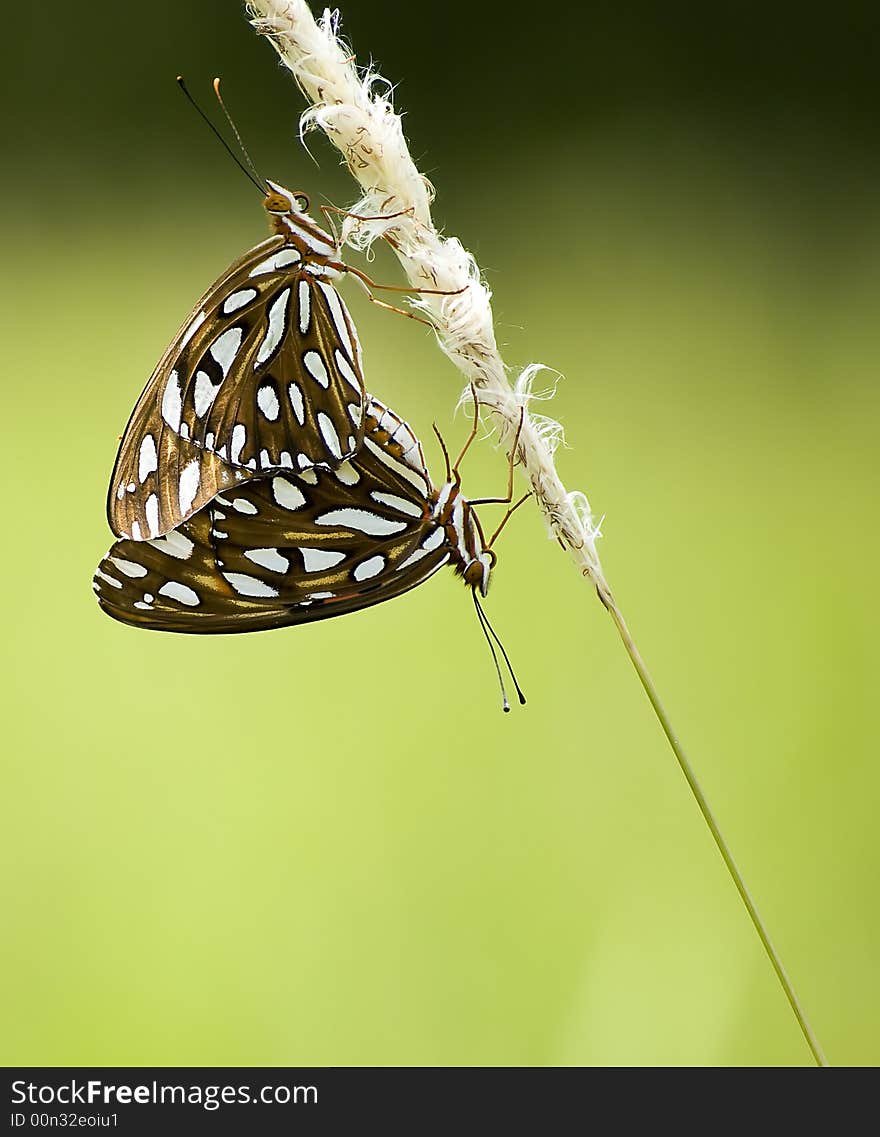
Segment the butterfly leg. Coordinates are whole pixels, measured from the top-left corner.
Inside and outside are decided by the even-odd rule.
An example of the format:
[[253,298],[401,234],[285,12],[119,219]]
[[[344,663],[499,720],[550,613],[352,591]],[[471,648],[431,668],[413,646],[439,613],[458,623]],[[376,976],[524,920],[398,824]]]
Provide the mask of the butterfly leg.
[[431,321],[420,316],[412,312],[386,302],[374,296],[367,289],[367,294],[368,298],[371,302],[384,309],[401,315],[421,323],[435,331],[435,325]]
[[452,468],[453,472],[457,475],[461,464],[465,456],[476,437],[479,429],[480,420],[479,415],[479,408],[480,404],[478,399],[475,385],[471,383],[470,388],[474,409],[474,415],[472,427],[470,433],[463,446]]
[[411,286],[397,286],[381,284],[375,281],[361,270],[346,264],[345,271],[354,275],[369,289],[375,289],[403,293],[414,293],[420,295],[430,295],[449,296],[458,295],[466,291],[468,284],[456,290],[449,290],[430,288],[422,288]]
[[527,500],[532,496],[533,492],[530,490],[525,494],[514,504],[507,510],[501,522],[492,535],[488,543],[487,548],[491,549],[504,528],[517,509]]
[[453,292],[435,289],[422,289],[399,286],[381,285],[374,281],[359,269],[346,265],[344,270],[354,276],[360,283],[371,302],[385,309],[407,317],[423,324],[436,331],[436,327],[433,322],[410,311],[406,310],[382,300],[373,295],[371,288],[404,293],[409,293],[443,295],[456,295],[465,290],[460,289]]
[[320,207],[328,222],[332,224],[330,214],[340,215],[360,222],[374,222],[394,219],[404,216],[413,217],[415,208],[411,206],[393,213],[370,216],[356,214],[350,211],[331,205],[325,204]]
[[[352,273],[358,280],[371,303],[389,311],[394,312],[423,324],[436,332],[436,328],[433,322],[412,312],[391,304],[374,296],[365,282],[367,278],[357,270],[353,270],[350,266],[346,266],[346,271]],[[398,291],[409,291],[403,288]]]

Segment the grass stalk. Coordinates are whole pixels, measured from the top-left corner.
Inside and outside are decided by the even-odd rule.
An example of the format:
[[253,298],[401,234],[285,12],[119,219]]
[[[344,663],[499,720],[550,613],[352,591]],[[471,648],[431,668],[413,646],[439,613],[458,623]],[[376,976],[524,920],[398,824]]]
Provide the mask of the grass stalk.
[[645,663],[633,639],[622,613],[611,595],[600,590],[600,595],[619,633],[623,644],[711,835],[746,909],[764,950],[775,972],[817,1066],[824,1067],[829,1065],[818,1039],[813,1030],[761,916],[720,828],[702,787],[674,729]]

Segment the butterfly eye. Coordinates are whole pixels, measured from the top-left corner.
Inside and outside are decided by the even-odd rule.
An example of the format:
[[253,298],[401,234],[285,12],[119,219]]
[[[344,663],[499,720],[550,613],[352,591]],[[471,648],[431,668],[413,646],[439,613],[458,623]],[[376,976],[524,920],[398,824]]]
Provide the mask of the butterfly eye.
[[308,195],[300,191],[296,191],[293,195],[300,208],[301,212],[306,213],[310,212],[310,199]]
[[491,571],[495,566],[497,562],[497,557],[496,553],[491,549],[486,550],[484,555],[488,558],[488,566]]

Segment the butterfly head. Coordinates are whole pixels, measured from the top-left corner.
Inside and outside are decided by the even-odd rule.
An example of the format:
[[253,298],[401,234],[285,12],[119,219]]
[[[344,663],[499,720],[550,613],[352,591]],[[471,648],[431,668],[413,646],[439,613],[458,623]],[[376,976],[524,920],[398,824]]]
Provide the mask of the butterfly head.
[[479,553],[471,558],[463,568],[463,575],[465,580],[470,586],[479,591],[481,596],[485,598],[487,595],[492,571],[496,562],[496,555],[492,549],[482,549]]
[[308,196],[302,191],[290,191],[276,183],[268,181],[263,205],[270,218],[272,230],[296,246],[302,256],[314,265],[318,263],[324,276],[336,275],[345,268],[338,260],[338,245],[336,239],[313,220],[308,212],[310,204]]
[[276,183],[269,181],[264,202],[264,207],[271,216],[278,217],[308,213],[310,205],[308,196],[301,191],[290,191]]

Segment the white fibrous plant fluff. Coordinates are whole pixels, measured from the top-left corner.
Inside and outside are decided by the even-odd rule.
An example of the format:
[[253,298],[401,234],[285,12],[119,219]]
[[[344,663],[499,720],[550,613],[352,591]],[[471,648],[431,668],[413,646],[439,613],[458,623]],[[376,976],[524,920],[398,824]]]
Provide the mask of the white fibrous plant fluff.
[[255,29],[269,39],[310,104],[301,117],[301,132],[320,127],[338,149],[363,193],[349,213],[368,220],[346,217],[341,236],[352,247],[364,249],[381,236],[394,249],[413,288],[440,289],[448,295],[424,295],[412,301],[433,323],[441,347],[466,378],[465,400],[475,388],[480,404],[491,411],[502,443],[511,444],[519,429],[517,457],[554,536],[568,549],[583,574],[593,580],[604,603],[613,605],[595,546],[599,533],[584,493],[567,491],[555,469],[554,451],[562,437],[562,427],[551,419],[531,413],[529,404],[538,396],[531,387],[540,365],[528,366],[512,386],[496,343],[489,290],[473,257],[456,237],[440,236],[431,219],[432,187],[413,162],[403,133],[400,115],[393,109],[390,84],[375,72],[358,69],[352,51],[337,35],[338,13],[326,10],[317,22],[304,0],[252,0],[247,6]]

